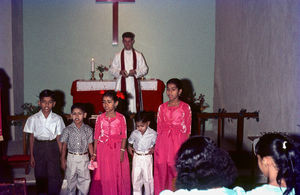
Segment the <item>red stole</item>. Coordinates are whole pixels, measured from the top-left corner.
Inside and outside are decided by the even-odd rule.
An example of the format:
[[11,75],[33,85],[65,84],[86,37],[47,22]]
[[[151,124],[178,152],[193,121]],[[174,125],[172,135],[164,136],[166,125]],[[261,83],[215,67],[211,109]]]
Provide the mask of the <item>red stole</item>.
[[[135,91],[136,97],[136,109],[138,113],[140,109],[140,96],[138,88],[138,82],[135,76],[133,76],[134,78]],[[137,66],[137,62],[136,53],[134,49],[132,49],[133,57],[133,70],[136,70]],[[126,93],[126,79],[127,78],[123,77],[121,79],[121,91]],[[125,70],[125,66],[124,53],[124,48],[121,52],[121,70]]]

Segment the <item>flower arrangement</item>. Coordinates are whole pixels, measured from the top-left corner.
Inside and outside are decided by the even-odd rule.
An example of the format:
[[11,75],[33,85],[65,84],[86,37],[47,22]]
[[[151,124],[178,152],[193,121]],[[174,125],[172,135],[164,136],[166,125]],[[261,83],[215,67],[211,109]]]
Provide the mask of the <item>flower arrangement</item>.
[[105,66],[101,64],[97,66],[96,69],[98,71],[101,73],[105,72],[103,71],[108,71],[108,68]]
[[195,107],[196,106],[200,111],[201,112],[202,112],[207,108],[209,107],[209,103],[208,105],[205,101],[205,95],[201,94],[197,97],[196,98],[196,93],[194,93],[193,96],[192,101]]
[[30,116],[38,112],[39,112],[40,108],[39,110],[39,106],[32,105],[32,103],[24,103],[21,107],[24,111],[24,115],[29,116]]
[[104,76],[103,72],[106,71],[108,71],[108,68],[105,66],[101,64],[97,66],[96,69],[98,72],[99,70],[99,77],[101,81],[103,80],[103,76]]

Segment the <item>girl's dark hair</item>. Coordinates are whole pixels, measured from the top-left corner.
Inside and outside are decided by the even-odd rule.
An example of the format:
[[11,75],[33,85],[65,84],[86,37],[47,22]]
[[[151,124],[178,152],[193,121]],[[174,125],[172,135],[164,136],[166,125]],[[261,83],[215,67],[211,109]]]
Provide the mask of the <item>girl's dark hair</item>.
[[40,101],[45,97],[51,97],[53,101],[56,101],[55,97],[55,93],[52,91],[48,89],[44,89],[46,90],[41,91],[39,95],[39,99]]
[[300,180],[299,176],[300,172],[300,163],[299,165],[300,159],[299,150],[295,146],[290,140],[290,139],[283,135],[278,133],[269,133],[262,136],[257,143],[255,147],[255,153],[262,158],[268,156],[272,157],[278,169],[278,174],[276,179],[278,184],[281,185],[281,180],[284,179],[286,183],[287,187],[286,191],[282,194],[286,195],[291,192],[294,187],[296,194],[300,194]]
[[149,121],[150,121],[149,114],[145,112],[138,112],[135,117],[135,122],[140,122],[145,123]]
[[221,149],[217,147],[211,139],[207,137],[195,136],[190,138],[185,142],[182,145],[177,154],[176,161],[176,169],[178,173],[176,184],[176,189],[189,189],[187,190],[195,189],[204,190],[219,187],[227,187],[231,185],[235,180],[237,176],[237,170],[233,162],[228,153]]
[[178,90],[182,89],[182,84],[181,80],[180,80],[177,78],[173,78],[167,81],[167,86],[170,84],[174,84],[178,89]]
[[111,97],[115,102],[118,101],[118,98],[115,91],[111,90],[109,90],[105,92],[103,96],[103,98],[106,97]]

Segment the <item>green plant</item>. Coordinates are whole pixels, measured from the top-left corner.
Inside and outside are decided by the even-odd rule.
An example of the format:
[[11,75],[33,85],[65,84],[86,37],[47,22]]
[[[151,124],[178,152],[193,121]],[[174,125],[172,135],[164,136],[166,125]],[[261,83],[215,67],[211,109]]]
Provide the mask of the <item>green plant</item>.
[[24,111],[24,115],[30,116],[38,112],[39,112],[40,108],[39,110],[39,106],[32,105],[32,103],[24,103],[21,107]]

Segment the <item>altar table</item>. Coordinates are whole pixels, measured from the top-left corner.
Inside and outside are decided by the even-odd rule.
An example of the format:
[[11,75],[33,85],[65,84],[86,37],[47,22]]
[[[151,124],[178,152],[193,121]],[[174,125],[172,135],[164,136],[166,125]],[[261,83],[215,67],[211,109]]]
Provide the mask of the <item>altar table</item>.
[[[102,104],[102,97],[106,90],[114,90],[116,82],[115,80],[96,81],[88,80],[76,80],[72,82],[71,94],[73,97],[73,103],[91,103],[94,107],[94,113],[97,114],[104,111]],[[140,81],[142,92],[143,103],[144,111],[148,111],[157,112],[159,105],[163,103],[163,93],[165,88],[165,84],[161,80],[155,79],[149,80],[142,80]]]

